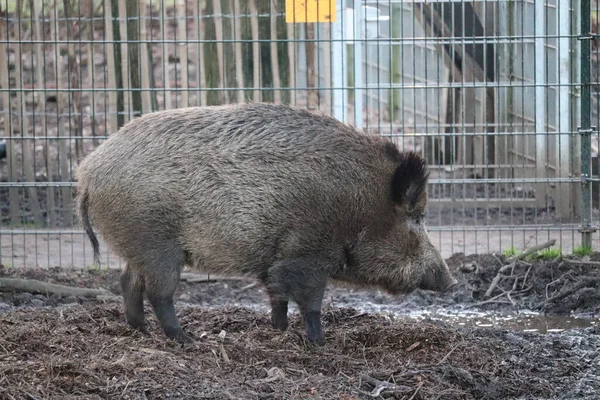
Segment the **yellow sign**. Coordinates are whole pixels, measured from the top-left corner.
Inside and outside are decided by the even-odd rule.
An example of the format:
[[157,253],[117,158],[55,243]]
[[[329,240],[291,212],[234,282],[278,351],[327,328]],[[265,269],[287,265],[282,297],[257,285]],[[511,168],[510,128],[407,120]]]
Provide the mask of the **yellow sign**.
[[327,22],[336,22],[336,0],[286,0],[285,8],[286,18],[286,23]]

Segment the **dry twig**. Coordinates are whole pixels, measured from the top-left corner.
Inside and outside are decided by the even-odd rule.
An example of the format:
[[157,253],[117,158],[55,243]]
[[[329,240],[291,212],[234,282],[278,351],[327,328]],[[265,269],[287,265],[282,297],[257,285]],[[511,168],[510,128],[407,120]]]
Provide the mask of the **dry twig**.
[[110,292],[103,289],[92,289],[88,288],[72,287],[35,280],[10,278],[0,278],[0,291],[15,291],[46,294],[55,294],[61,296],[91,297],[106,296],[115,296]]
[[516,261],[516,260],[512,262],[510,263],[512,264],[508,264],[502,267],[498,270],[497,274],[493,279],[489,287],[484,296],[484,298],[486,298],[490,296],[496,287],[503,276],[503,273],[510,269],[513,269],[515,265]]
[[542,250],[543,250],[552,246],[556,243],[556,239],[552,239],[540,245],[535,246],[527,250],[525,250],[519,254],[511,258],[507,261],[512,262],[523,259],[530,255]]
[[408,400],[413,400],[420,390],[423,385],[423,382],[420,382],[418,386],[413,394]]
[[[484,295],[484,299],[490,297],[495,289],[502,278],[504,273],[510,269],[511,271],[511,276],[513,276],[514,269],[518,261],[519,262],[526,257],[539,251],[553,246],[556,242],[555,238],[551,240],[540,245],[535,246],[509,259],[509,264],[503,266],[498,270],[497,274],[493,279],[489,287]],[[513,300],[510,297],[510,293],[515,290],[517,285],[518,277],[515,277],[512,290],[508,292],[508,297],[511,303],[515,304]],[[523,282],[523,287],[531,269],[531,265],[525,276]]]
[[360,379],[374,387],[374,389],[368,394],[372,397],[378,397],[384,392],[408,392],[413,390],[413,388],[407,386],[401,385],[397,385],[393,383],[386,381],[382,381],[367,375],[360,375]]
[[503,304],[509,302],[498,301],[501,297],[506,295],[507,291],[497,295],[487,300],[476,303],[471,304],[466,306],[467,308],[472,307],[478,307],[486,304],[495,303]]
[[600,277],[591,277],[589,278],[585,278],[578,282],[570,288],[563,291],[547,299],[545,303],[542,306],[547,303],[555,302],[561,300],[578,291],[583,288],[590,287],[596,287],[600,282]]
[[572,265],[591,266],[593,266],[600,267],[600,262],[592,261],[575,260],[564,258],[563,259],[564,261]]
[[460,342],[453,346],[453,347],[438,363],[438,365],[440,365],[444,363],[449,357],[458,347],[458,346],[462,344],[462,342]]
[[203,283],[215,281],[226,280],[250,280],[246,277],[234,276],[227,276],[214,274],[207,274],[185,273],[181,273],[180,278],[181,281],[186,281],[190,283]]

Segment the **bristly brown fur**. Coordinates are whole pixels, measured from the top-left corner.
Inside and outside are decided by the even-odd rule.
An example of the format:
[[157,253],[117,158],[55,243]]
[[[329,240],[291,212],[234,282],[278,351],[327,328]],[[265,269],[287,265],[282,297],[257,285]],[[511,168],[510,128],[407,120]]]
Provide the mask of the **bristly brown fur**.
[[121,279],[127,319],[132,327],[144,328],[143,295],[147,295],[166,334],[181,341],[186,339],[175,315],[173,297],[184,263],[212,273],[255,276],[266,285],[272,304],[273,325],[279,329],[287,328],[287,301],[295,301],[303,311],[310,340],[323,341],[319,319],[322,297],[329,278],[365,285],[375,285],[395,293],[411,292],[429,275],[429,288],[444,287],[451,278],[446,265],[413,212],[398,212],[398,202],[407,202],[417,211],[425,206],[426,163],[416,153],[403,154],[391,143],[378,136],[365,134],[329,116],[295,107],[262,103],[247,103],[227,106],[195,107],[157,112],[133,119],[82,161],[77,170],[80,211],[83,224],[93,242],[92,224],[109,246],[128,263]]

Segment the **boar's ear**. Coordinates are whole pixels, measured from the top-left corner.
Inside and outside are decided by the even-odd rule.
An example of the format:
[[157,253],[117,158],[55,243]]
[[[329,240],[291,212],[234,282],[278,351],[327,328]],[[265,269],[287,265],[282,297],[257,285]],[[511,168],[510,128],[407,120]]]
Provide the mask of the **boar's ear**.
[[418,154],[414,152],[402,153],[395,172],[392,179],[392,199],[397,204],[408,204],[409,208],[414,208],[422,198],[426,191],[429,174],[426,161]]

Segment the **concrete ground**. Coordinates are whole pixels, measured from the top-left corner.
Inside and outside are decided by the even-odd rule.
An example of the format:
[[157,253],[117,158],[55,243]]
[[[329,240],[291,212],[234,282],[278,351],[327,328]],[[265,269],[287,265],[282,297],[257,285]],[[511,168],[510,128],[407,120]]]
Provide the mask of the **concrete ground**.
[[[26,233],[15,233],[10,235],[0,234],[0,263],[10,267],[27,268],[45,268],[59,266],[65,268],[83,268],[92,266],[93,262],[92,249],[88,240],[83,233],[58,232],[50,234],[36,234]],[[435,231],[435,228],[431,228],[430,234],[434,243],[445,258],[460,252],[467,254],[499,252],[513,247],[518,251],[546,242],[552,239],[556,239],[556,247],[561,247],[564,253],[571,253],[573,249],[581,243],[581,235],[575,230],[553,230],[525,231],[516,229],[512,231],[485,231],[481,232],[465,231]],[[105,244],[101,242],[101,261],[103,267],[118,268],[123,267],[123,262],[112,253],[108,253]],[[597,232],[594,236],[594,243],[600,243],[600,237]]]

